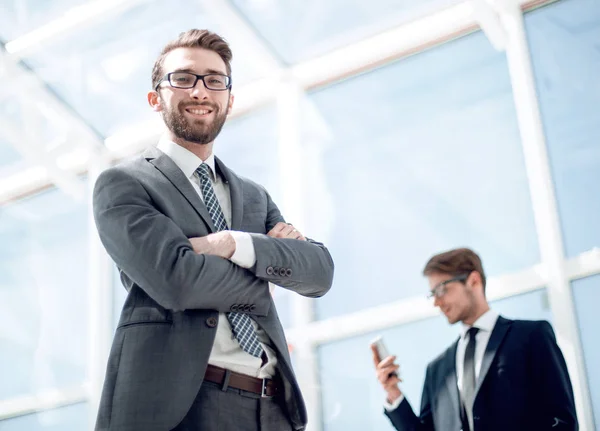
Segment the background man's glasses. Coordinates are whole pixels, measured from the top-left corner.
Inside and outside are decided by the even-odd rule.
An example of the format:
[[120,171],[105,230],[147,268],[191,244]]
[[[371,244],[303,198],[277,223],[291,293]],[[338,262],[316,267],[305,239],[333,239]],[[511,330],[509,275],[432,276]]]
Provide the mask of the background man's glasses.
[[428,295],[428,298],[440,298],[446,293],[448,284],[454,282],[463,282],[467,279],[470,274],[464,274],[459,276],[446,280],[440,283],[433,288]]
[[231,77],[223,74],[213,74],[199,75],[187,72],[172,72],[165,75],[157,85],[155,89],[156,92],[161,83],[167,81],[172,87],[176,88],[187,89],[194,88],[199,80],[201,79],[206,89],[217,91],[223,91],[231,88]]

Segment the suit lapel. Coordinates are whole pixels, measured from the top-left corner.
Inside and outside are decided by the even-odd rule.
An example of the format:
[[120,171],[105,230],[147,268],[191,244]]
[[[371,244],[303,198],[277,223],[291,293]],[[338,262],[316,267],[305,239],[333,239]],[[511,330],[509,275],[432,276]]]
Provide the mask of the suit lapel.
[[456,354],[458,343],[458,339],[447,351],[446,357],[444,361],[445,368],[444,372],[446,387],[449,393],[452,406],[454,413],[455,411],[458,416],[460,412],[460,405],[459,400],[460,396],[457,382],[456,367]]
[[232,222],[230,228],[232,230],[239,230],[241,226],[243,218],[243,188],[240,179],[231,171],[215,156],[215,164],[217,169],[222,175],[225,181],[229,186],[231,201],[231,208],[232,212],[231,217]]
[[144,153],[144,157],[160,171],[186,199],[192,206],[208,226],[211,232],[217,232],[206,207],[192,186],[189,180],[174,162],[166,155],[156,148],[150,148]]
[[483,358],[474,394],[474,399],[475,399],[482,384],[498,351],[498,350],[512,323],[512,321],[499,316],[490,336]]

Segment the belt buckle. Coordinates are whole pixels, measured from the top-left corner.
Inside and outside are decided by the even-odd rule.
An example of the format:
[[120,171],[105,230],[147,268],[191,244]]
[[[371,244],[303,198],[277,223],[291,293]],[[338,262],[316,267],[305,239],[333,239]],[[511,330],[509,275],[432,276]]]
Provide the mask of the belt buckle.
[[262,379],[261,396],[262,397],[268,397],[266,393],[267,385],[267,380],[268,379],[264,378]]

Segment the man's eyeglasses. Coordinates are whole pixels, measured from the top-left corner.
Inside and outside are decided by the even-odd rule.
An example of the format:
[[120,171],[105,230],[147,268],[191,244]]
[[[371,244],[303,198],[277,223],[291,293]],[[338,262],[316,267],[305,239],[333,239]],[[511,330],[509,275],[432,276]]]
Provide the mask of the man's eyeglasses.
[[199,80],[201,80],[207,89],[217,91],[223,91],[231,88],[231,77],[223,74],[213,74],[199,75],[188,72],[172,72],[166,74],[159,82],[155,88],[155,91],[157,91],[161,83],[167,81],[172,87],[176,88],[187,89],[194,88]]
[[463,282],[467,279],[470,274],[465,274],[446,280],[438,284],[432,289],[428,295],[428,298],[440,298],[446,293],[447,289],[447,285],[453,282]]

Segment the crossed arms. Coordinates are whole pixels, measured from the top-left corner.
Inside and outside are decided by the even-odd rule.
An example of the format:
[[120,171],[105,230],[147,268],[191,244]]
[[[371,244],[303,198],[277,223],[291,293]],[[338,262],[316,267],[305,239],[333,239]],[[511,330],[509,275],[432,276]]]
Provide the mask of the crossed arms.
[[[306,296],[315,297],[322,296],[330,289],[333,277],[333,261],[327,249],[320,243],[289,238],[273,231],[276,224],[284,221],[277,207],[267,194],[268,207],[265,228],[271,235],[251,234],[256,256],[256,265],[247,269],[240,267],[221,255],[231,252],[221,241],[228,241],[227,234],[218,234],[205,239],[191,239],[201,253],[194,252],[194,246],[176,223],[156,208],[151,196],[138,179],[122,168],[116,167],[103,172],[97,180],[93,195],[94,215],[100,238],[108,253],[119,267],[154,300],[167,309],[179,310],[192,309],[212,309],[222,312],[230,311],[231,305],[242,303],[255,305],[252,314],[266,316],[270,303],[268,281]],[[285,276],[266,269],[275,267],[292,268],[291,274]]]

